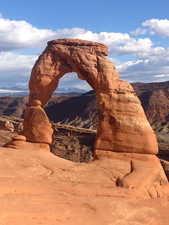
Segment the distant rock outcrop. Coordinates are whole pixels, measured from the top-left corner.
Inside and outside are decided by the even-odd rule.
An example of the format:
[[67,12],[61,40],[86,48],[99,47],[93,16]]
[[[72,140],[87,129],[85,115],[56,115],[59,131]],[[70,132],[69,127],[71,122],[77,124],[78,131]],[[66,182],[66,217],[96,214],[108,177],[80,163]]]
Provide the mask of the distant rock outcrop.
[[143,107],[149,121],[152,125],[156,125],[161,123],[165,123],[169,122],[169,81],[165,81],[167,82],[145,83],[133,83],[132,85],[138,96],[141,101]]

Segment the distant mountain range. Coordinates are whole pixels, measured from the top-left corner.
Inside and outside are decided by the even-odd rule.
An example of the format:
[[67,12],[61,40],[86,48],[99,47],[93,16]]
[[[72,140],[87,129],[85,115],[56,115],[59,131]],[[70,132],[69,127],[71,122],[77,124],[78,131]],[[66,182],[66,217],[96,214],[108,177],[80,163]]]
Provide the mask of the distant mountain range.
[[[0,96],[27,96],[29,92],[29,89],[28,88],[24,88],[17,86],[13,87],[7,88],[4,87],[0,88]],[[57,88],[55,92],[53,93],[61,93],[65,94],[70,93],[84,93],[87,91],[82,89],[76,88]]]

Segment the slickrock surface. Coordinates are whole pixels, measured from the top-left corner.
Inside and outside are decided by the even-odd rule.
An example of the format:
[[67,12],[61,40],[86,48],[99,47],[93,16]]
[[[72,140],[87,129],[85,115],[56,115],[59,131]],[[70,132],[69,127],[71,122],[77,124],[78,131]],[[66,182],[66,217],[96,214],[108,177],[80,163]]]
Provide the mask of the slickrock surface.
[[[167,184],[163,186],[163,192],[160,186],[155,186],[148,192],[142,188],[139,190],[117,187],[116,184],[116,179],[123,176],[131,170],[131,163],[130,154],[124,157],[123,153],[112,153],[100,152],[98,156],[99,160],[97,160],[88,164],[84,163],[74,163],[57,157],[49,152],[37,151],[32,151],[28,148],[17,150],[0,147],[0,154],[1,161],[0,166],[0,224],[5,225],[74,225],[74,224],[81,225],[169,225],[169,216],[168,212],[169,204],[169,188]],[[152,176],[150,171],[140,180],[141,184],[143,179],[147,179],[147,176]],[[139,154],[132,156],[139,161],[141,160]],[[151,157],[146,155],[143,161]]]
[[[29,106],[26,110],[27,112],[24,118],[26,124],[32,123],[32,113],[31,108],[35,101],[39,101],[44,106],[50,98],[55,89],[57,88],[60,78],[67,73],[72,72],[76,72],[79,78],[87,81],[96,92],[97,103],[100,110],[100,115],[98,131],[95,146],[95,150],[105,150],[110,151],[152,154],[156,154],[158,151],[157,141],[154,133],[147,120],[139,100],[130,84],[124,81],[120,80],[119,76],[113,64],[107,59],[108,51],[106,46],[99,43],[75,39],[60,39],[48,42],[48,45],[33,67],[29,84],[30,91],[29,100]],[[50,132],[43,140],[43,136],[39,137],[40,131],[34,129],[35,133],[32,137],[32,126],[28,126],[24,126],[24,133],[23,133],[30,142],[34,142],[47,143],[46,139],[50,138]],[[41,125],[37,117],[37,123],[41,130],[45,130],[44,121]],[[34,119],[34,124],[36,124],[36,119]]]

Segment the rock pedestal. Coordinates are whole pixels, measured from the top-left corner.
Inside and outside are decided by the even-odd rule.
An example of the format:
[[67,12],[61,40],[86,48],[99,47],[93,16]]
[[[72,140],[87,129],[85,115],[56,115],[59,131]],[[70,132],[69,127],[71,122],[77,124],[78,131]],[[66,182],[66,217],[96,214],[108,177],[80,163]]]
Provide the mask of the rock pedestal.
[[32,102],[32,105],[27,107],[25,111],[24,118],[23,128],[24,128],[23,134],[26,138],[27,141],[35,143],[40,143],[51,144],[52,142],[52,136],[53,130],[51,125],[45,112],[41,106],[41,104],[39,100],[34,100],[34,102]]

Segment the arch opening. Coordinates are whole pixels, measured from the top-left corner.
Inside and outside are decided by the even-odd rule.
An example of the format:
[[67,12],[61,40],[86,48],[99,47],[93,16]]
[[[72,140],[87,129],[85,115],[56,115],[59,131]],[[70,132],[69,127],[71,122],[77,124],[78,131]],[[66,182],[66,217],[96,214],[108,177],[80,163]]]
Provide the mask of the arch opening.
[[72,93],[76,93],[78,94],[87,92],[92,90],[92,88],[85,80],[79,79],[79,78],[77,74],[78,73],[72,72],[71,73],[67,73],[62,76],[59,80],[58,86],[55,91],[55,93],[67,94]]
[[[51,152],[58,156],[72,161],[79,162],[87,162],[93,160],[94,154],[94,145],[96,134],[98,122],[98,109],[96,108],[96,104],[95,93],[85,80],[80,80],[76,73],[73,72],[68,74],[64,74],[62,78],[59,80],[57,89],[49,100],[45,107],[45,111],[49,119],[52,123],[53,131],[51,148]],[[59,92],[56,91],[59,90]]]
[[[76,73],[68,73],[70,74],[65,74],[58,82],[58,86],[49,101],[45,107],[45,111],[46,111],[49,118],[51,120],[54,122],[64,122],[77,126],[85,128],[90,128],[90,127],[94,128],[95,127],[91,125],[92,121],[88,122],[83,121],[83,117],[85,121],[86,120],[89,119],[93,116],[90,113],[90,108],[91,106],[95,105],[95,97],[94,92],[90,86],[89,86],[85,80],[80,80],[77,75]],[[52,104],[52,101],[56,102],[54,103],[56,104]],[[81,124],[80,121],[80,117],[81,119]],[[59,92],[56,91],[59,90]]]

